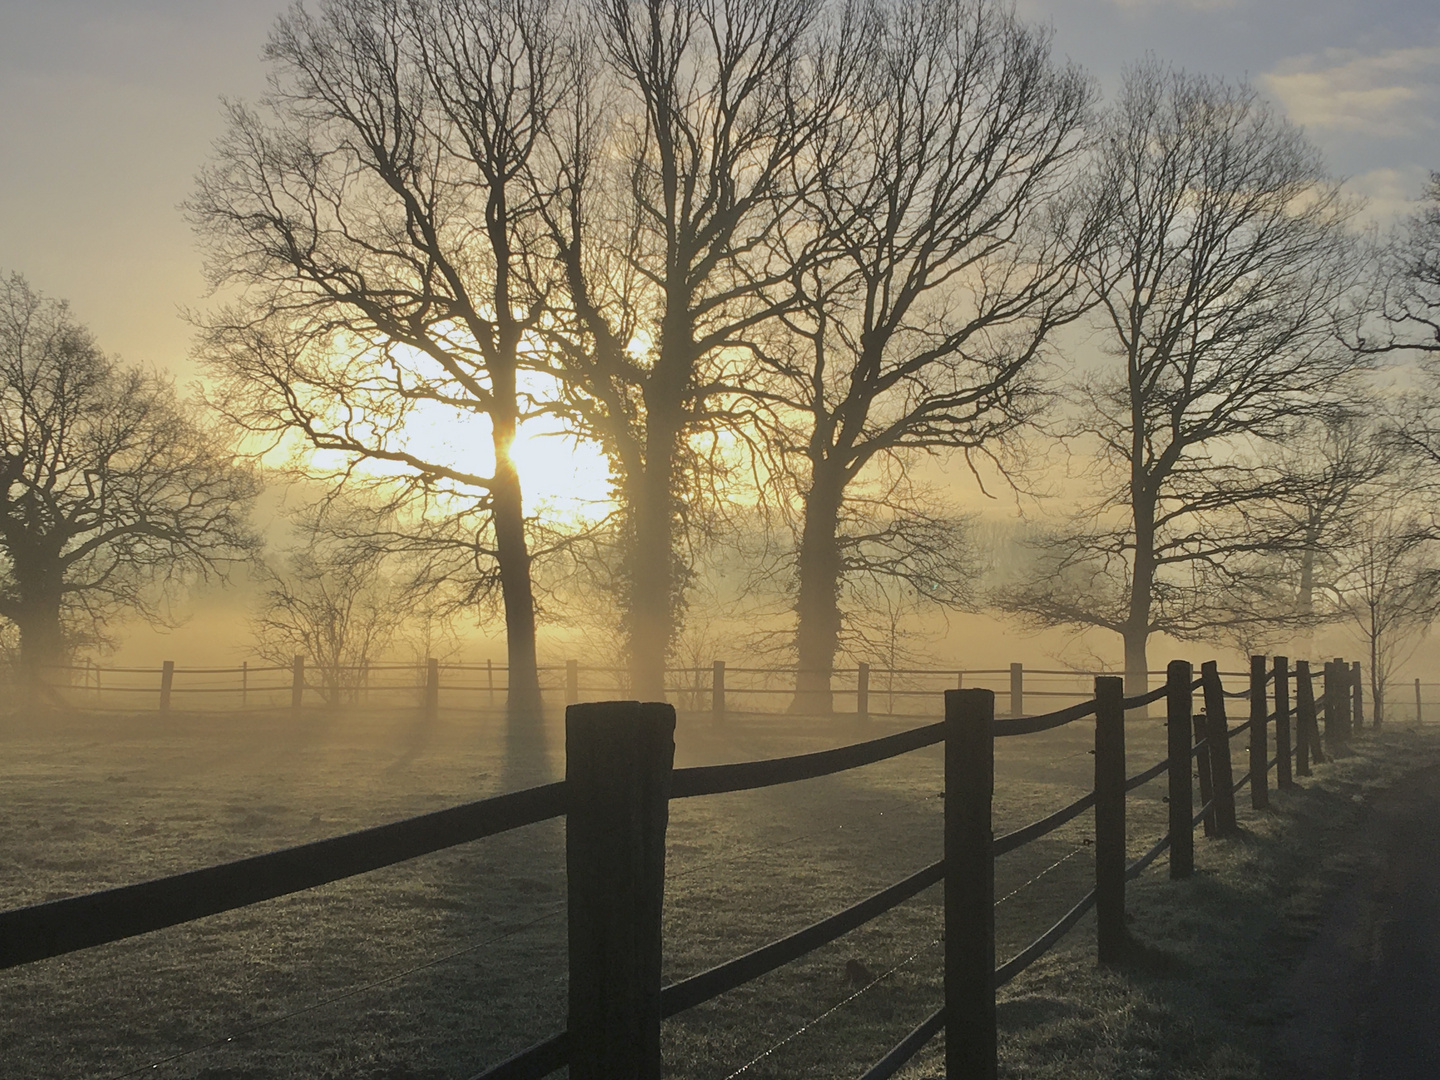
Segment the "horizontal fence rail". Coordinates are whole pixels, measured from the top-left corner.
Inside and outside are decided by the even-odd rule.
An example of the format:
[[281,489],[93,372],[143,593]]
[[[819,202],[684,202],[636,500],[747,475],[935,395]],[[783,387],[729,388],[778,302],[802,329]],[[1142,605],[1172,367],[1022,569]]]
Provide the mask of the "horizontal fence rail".
[[[1189,663],[1175,662],[1158,688],[1125,698],[1118,677],[1097,674],[1089,698],[1040,715],[1023,714],[1018,667],[944,675],[1008,675],[1014,715],[997,718],[991,688],[947,689],[944,720],[838,748],[781,758],[674,769],[674,707],[623,701],[573,705],[567,716],[567,777],[560,781],[214,866],[0,913],[0,968],[14,967],[279,897],[568,814],[571,1009],[568,1026],[476,1075],[478,1080],[539,1078],[568,1065],[574,1075],[632,1080],[658,1074],[659,1023],[796,961],[938,885],[944,885],[945,1001],[862,1074],[862,1080],[892,1076],[939,1033],[946,1030],[946,1075],[958,1080],[994,1075],[996,1043],[995,993],[1055,946],[1088,913],[1095,910],[1099,959],[1111,963],[1125,947],[1124,886],[1169,851],[1171,877],[1186,878],[1193,870],[1193,830],[1236,836],[1234,796],[1249,785],[1257,809],[1268,796],[1271,771],[1282,789],[1328,753],[1338,752],[1362,731],[1360,666],[1332,660],[1319,667],[1253,657],[1245,692],[1228,691],[1213,661],[1196,678]],[[668,800],[747,791],[834,775],[939,744],[945,750],[944,857],[810,925],[666,986],[659,986],[659,940]],[[1089,812],[1094,811],[1095,885],[1042,934],[1001,964],[994,960],[994,862]],[[994,745],[997,738],[1036,734],[1094,717],[1095,786],[1068,804],[999,837],[993,835]],[[1170,829],[1138,858],[1126,861],[1126,795],[1167,775]],[[1169,755],[1135,774],[1126,775],[1126,716],[1164,699]],[[1249,733],[1249,765],[1236,780],[1231,758],[1232,740]],[[1224,704],[1247,697],[1250,719],[1230,725]],[[266,691],[305,689],[304,661],[295,661],[292,684]],[[225,675],[232,669],[193,669],[186,674]],[[166,664],[167,693],[180,670]],[[579,664],[563,668],[574,690]],[[430,663],[425,684],[433,688],[438,664]],[[617,953],[620,942],[651,944]],[[711,673],[727,695],[720,664]],[[1205,708],[1194,712],[1197,690]]]

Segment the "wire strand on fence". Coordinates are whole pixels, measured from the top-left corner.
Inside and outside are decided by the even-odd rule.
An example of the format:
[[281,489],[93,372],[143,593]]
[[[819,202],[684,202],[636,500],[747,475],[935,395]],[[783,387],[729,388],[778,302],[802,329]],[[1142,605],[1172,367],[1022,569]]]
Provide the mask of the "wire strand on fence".
[[660,995],[662,1016],[667,1018],[714,998],[822,947],[940,882],[943,877],[943,861],[938,861],[840,911],[791,934],[663,988]]
[[1081,844],[1063,856],[999,899],[995,901],[995,908],[999,906],[1017,895],[1025,889],[1039,881],[1052,871],[1086,849],[1087,845]]
[[935,938],[905,959],[896,964],[825,1011],[807,1022],[728,1075],[724,1080],[733,1080],[846,1005],[860,997],[904,967],[911,963],[926,951],[941,943],[944,938]]
[[1024,845],[1049,833],[1095,805],[1096,793],[1092,790],[1073,802],[1038,820],[995,839],[992,846],[993,854],[997,857],[1015,850]]

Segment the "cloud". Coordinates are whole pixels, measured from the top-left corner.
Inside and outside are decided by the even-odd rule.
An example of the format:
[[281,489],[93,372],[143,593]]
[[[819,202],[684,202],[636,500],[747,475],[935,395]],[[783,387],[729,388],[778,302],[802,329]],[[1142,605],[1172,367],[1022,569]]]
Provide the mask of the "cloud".
[[1319,54],[1292,58],[1261,78],[1264,85],[1279,100],[1292,120],[1311,129],[1354,133],[1383,138],[1414,138],[1440,131],[1440,43],[1399,48],[1367,55],[1353,49],[1329,49]]

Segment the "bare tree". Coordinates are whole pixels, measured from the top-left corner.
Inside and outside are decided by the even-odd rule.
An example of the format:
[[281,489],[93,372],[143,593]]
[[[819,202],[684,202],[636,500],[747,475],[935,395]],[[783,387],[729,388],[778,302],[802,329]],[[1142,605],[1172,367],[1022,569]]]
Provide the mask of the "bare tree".
[[248,524],[248,509],[259,488],[256,478],[226,451],[226,439],[203,425],[193,407],[177,398],[170,383],[155,373],[122,366],[102,353],[88,332],[73,320],[65,304],[39,295],[17,274],[0,281],[0,576],[0,615],[18,627],[20,665],[27,682],[40,683],[44,666],[63,664],[72,647],[103,642],[107,623],[118,617],[139,616],[161,624],[171,622],[170,603],[186,584],[224,571],[232,561],[249,559],[258,542]]
[[287,666],[295,655],[305,656],[308,671],[318,673],[321,698],[330,706],[357,702],[371,665],[383,656],[410,620],[404,585],[395,576],[384,551],[352,536],[374,533],[356,520],[374,518],[373,511],[347,498],[318,500],[290,515],[291,541],[266,559],[260,608],[251,623],[256,651],[264,660]]
[[[243,299],[208,319],[208,360],[225,382],[219,405],[255,433],[293,432],[340,463],[338,477],[362,463],[393,471],[448,505],[478,505],[488,517],[484,551],[496,564],[507,632],[511,715],[529,717],[539,708],[534,602],[520,479],[510,452],[518,429],[537,409],[522,378],[531,336],[548,311],[544,236],[536,215],[557,170],[543,158],[550,115],[565,98],[567,71],[547,0],[327,0],[314,17],[298,5],[278,21],[267,48],[272,88],[260,111],[231,105],[228,130],[188,207],[207,249],[213,285],[238,288]],[[426,436],[448,428],[451,439]]]
[[1100,301],[1101,329],[1123,369],[1099,374],[1080,385],[1078,427],[1094,448],[1092,475],[1101,495],[1053,538],[1033,584],[1009,595],[1004,606],[1041,624],[1104,627],[1123,637],[1128,694],[1146,689],[1146,643],[1153,632],[1196,638],[1249,615],[1231,603],[1255,554],[1302,546],[1299,528],[1276,507],[1295,495],[1297,481],[1280,468],[1276,450],[1304,421],[1327,414],[1351,392],[1357,360],[1341,343],[1337,321],[1360,270],[1348,224],[1352,211],[1300,132],[1279,118],[1249,87],[1177,73],[1150,63],[1127,72],[1121,96],[1105,126],[1091,194],[1109,225],[1085,270]]
[[612,464],[620,509],[622,615],[634,690],[645,697],[662,695],[665,662],[676,640],[689,574],[686,543],[714,489],[714,432],[735,418],[724,390],[744,380],[757,330],[789,300],[768,295],[795,273],[791,262],[766,257],[811,180],[805,161],[823,138],[845,68],[811,50],[822,0],[594,0],[589,9],[601,73],[595,76],[564,145],[567,193],[547,211],[567,281],[570,321],[556,334],[576,420],[604,449]]
[[1440,172],[1432,172],[1418,209],[1395,230],[1382,257],[1381,294],[1379,309],[1383,331],[1360,338],[1362,347],[1376,351],[1413,350],[1432,356],[1440,355]]
[[788,490],[779,503],[800,507],[794,563],[798,710],[829,712],[831,672],[847,619],[846,586],[863,577],[903,577],[919,596],[954,605],[973,598],[973,561],[964,556],[964,524],[907,474],[921,456],[958,452],[970,470],[999,460],[1007,440],[1043,401],[1037,373],[1048,337],[1084,310],[1075,250],[1085,233],[1068,219],[1059,194],[1075,181],[1093,89],[1078,69],[1053,62],[1048,32],[1025,25],[1006,6],[986,0],[905,0],[871,5],[866,23],[866,61],[832,139],[837,160],[822,170],[805,206],[811,250],[795,256],[798,302],[781,316],[792,338],[764,351],[766,377],[748,391],[762,405]]
[[1383,722],[1387,687],[1394,672],[1413,652],[1440,609],[1440,563],[1435,560],[1434,538],[1422,519],[1393,492],[1385,505],[1378,505],[1355,525],[1336,584],[1340,610],[1359,632],[1367,647],[1374,720],[1377,726]]

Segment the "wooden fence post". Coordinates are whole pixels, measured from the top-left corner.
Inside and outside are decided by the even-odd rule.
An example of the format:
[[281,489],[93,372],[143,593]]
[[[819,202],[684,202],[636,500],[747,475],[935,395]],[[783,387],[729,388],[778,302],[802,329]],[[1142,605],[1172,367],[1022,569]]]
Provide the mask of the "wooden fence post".
[[579,702],[578,676],[578,662],[574,660],[566,660],[566,705],[571,705]]
[[1416,713],[1416,722],[1417,726],[1423,724],[1422,711],[1421,682],[1418,676],[1414,681]]
[[675,711],[668,703],[608,702],[569,706],[566,713],[567,867],[568,884],[570,1076],[576,1080],[659,1080],[661,1073],[660,1034],[661,959],[665,842],[674,753]]
[[1124,719],[1124,680],[1117,676],[1100,676],[1095,679],[1096,714],[1094,775],[1095,805],[1095,859],[1097,950],[1099,964],[1112,964],[1120,961],[1125,953],[1126,933],[1124,924],[1126,835],[1125,806],[1126,763]]
[[169,711],[171,706],[171,696],[175,666],[173,661],[165,660],[162,664],[161,681],[159,703],[159,711],[165,713]]
[[1310,764],[1312,760],[1317,764],[1325,761],[1324,752],[1321,745],[1314,693],[1314,680],[1308,660],[1296,663],[1296,687],[1297,775],[1311,776]]
[[426,679],[424,691],[424,715],[427,720],[435,720],[438,716],[439,690],[438,658],[428,657],[426,661]]
[[1292,741],[1291,730],[1288,657],[1276,655],[1273,661],[1276,751],[1277,759],[1277,788],[1290,790],[1294,785],[1292,770]]
[[1204,747],[1196,756],[1196,771],[1202,807],[1207,807],[1202,820],[1203,829],[1205,837],[1214,837],[1217,833],[1216,817],[1213,801],[1213,786],[1208,735],[1208,716],[1203,710],[1193,716],[1193,734],[1195,746],[1204,743]]
[[724,721],[726,709],[726,665],[724,660],[717,660],[713,662],[712,675],[712,693],[711,700],[713,721],[717,723]]
[[294,655],[292,663],[292,681],[291,708],[298,711],[302,707],[305,684],[305,661],[303,655]]
[[994,693],[987,689],[946,691],[945,708],[944,907],[944,983],[946,1026],[946,1075],[954,1080],[993,1080],[997,1075],[997,1026],[995,997],[994,880],[992,809],[994,783]]
[[1263,810],[1269,807],[1268,768],[1268,725],[1269,711],[1266,691],[1267,675],[1267,662],[1263,654],[1250,657],[1250,697],[1249,764],[1252,809]]
[[1192,667],[1188,661],[1178,660],[1168,664],[1167,674],[1168,798],[1169,835],[1171,840],[1169,862],[1171,879],[1185,879],[1193,874],[1193,841],[1192,720]]
[[[1360,661],[1354,661],[1351,665],[1352,715],[1354,728],[1358,734],[1363,729],[1363,682]],[[1372,701],[1372,726],[1378,730],[1381,722],[1381,708],[1376,702]]]
[[862,720],[869,720],[869,689],[870,667],[869,662],[860,662],[857,671],[857,702],[856,709],[858,718]]
[[486,664],[487,673],[488,703],[493,708],[495,700],[494,672],[492,659],[487,659]]
[[1010,716],[1019,717],[1024,715],[1024,686],[1023,663],[1010,663]]
[[1202,666],[1203,685],[1207,722],[1207,744],[1210,751],[1211,773],[1217,832],[1220,837],[1232,837],[1238,834],[1234,797],[1234,783],[1224,693],[1216,661],[1206,661]]
[[1348,741],[1349,732],[1345,730],[1348,710],[1343,703],[1347,696],[1341,685],[1341,677],[1338,670],[1341,662],[1332,660],[1325,662],[1323,670],[1324,681],[1322,695],[1324,706],[1324,738],[1327,752],[1333,757]]
[[248,661],[242,661],[241,672],[241,704],[243,709],[247,705],[248,697]]

